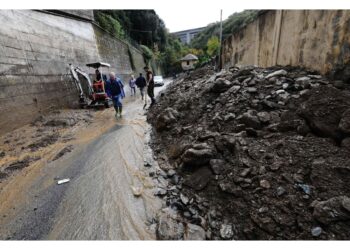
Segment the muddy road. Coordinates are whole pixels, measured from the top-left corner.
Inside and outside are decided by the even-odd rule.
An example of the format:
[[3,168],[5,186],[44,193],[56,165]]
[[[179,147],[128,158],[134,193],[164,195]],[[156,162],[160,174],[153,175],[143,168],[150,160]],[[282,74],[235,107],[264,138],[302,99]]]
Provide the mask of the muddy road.
[[[128,96],[124,102],[124,115],[122,119],[115,119],[113,109],[106,110],[100,120],[85,131],[79,132],[72,152],[57,160],[48,162],[42,161],[33,169],[25,171],[2,184],[0,194],[0,239],[22,239],[91,240],[95,239],[104,240],[112,239],[117,240],[141,240],[155,239],[153,218],[161,206],[160,200],[153,195],[154,183],[145,171],[144,163],[145,139],[150,128],[146,121],[145,112],[138,94],[137,100]],[[57,186],[57,180],[70,177],[70,182]],[[157,94],[171,81],[167,80],[165,86],[156,89]]]

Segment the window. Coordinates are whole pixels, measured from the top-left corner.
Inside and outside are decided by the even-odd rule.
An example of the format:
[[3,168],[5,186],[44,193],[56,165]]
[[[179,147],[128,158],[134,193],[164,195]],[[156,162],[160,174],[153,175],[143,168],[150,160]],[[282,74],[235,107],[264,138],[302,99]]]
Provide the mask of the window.
[[188,66],[190,63],[189,61],[186,62]]

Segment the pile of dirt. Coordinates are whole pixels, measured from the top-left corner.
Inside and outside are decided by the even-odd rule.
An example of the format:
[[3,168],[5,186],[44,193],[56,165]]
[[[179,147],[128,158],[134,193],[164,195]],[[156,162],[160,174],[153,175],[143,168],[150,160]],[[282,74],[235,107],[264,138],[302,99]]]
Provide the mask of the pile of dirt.
[[175,82],[159,97],[158,102],[148,113],[148,121],[154,126],[152,146],[163,172],[153,177],[167,181],[155,194],[163,197],[173,219],[173,223],[165,226],[161,219],[158,229],[159,239],[188,238],[179,228],[192,228],[197,238],[218,239],[350,239],[350,233],[350,136],[350,93],[348,85],[341,82],[331,82],[316,72],[294,67],[275,67],[269,68],[247,67],[235,68],[217,73],[203,70],[195,72]]

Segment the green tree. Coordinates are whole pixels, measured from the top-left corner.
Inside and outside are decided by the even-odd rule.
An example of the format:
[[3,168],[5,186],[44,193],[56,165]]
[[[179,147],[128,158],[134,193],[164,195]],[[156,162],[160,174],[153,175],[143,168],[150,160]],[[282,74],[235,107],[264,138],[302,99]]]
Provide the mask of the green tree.
[[148,66],[150,62],[153,58],[153,54],[152,50],[147,47],[148,46],[142,45],[140,47],[142,50],[145,61]]
[[[260,10],[246,10],[244,11],[235,13],[231,15],[225,20],[223,22],[223,39],[225,39],[230,35],[245,27],[248,24],[255,20],[258,16]],[[220,32],[220,23],[216,22],[208,25],[203,31],[196,35],[196,36],[191,42],[191,46],[194,48],[206,50],[207,41],[213,36],[218,36],[219,38]]]
[[209,56],[213,56],[217,54],[219,51],[220,46],[220,42],[217,36],[213,36],[208,40],[207,45],[207,53]]
[[[95,16],[97,16],[101,13],[115,20],[122,25],[126,35],[125,38],[135,41],[139,44],[143,44],[150,48],[153,48],[155,43],[162,52],[166,46],[167,33],[165,25],[162,19],[161,20],[154,10],[95,10]],[[95,20],[102,26],[100,20]]]
[[110,16],[105,14],[101,12],[97,12],[96,14],[95,12],[95,20],[98,22],[101,27],[109,32],[113,35],[117,37],[122,39],[125,38],[125,33],[120,23],[115,19]]

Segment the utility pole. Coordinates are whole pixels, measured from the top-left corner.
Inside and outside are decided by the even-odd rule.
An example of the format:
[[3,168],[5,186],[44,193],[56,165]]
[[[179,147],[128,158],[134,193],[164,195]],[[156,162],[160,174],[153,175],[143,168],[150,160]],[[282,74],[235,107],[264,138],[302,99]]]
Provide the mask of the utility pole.
[[221,8],[220,13],[220,40],[219,51],[219,55],[218,59],[219,57],[218,65],[217,69],[219,70],[221,67],[221,56],[222,40],[222,12],[223,12]]

